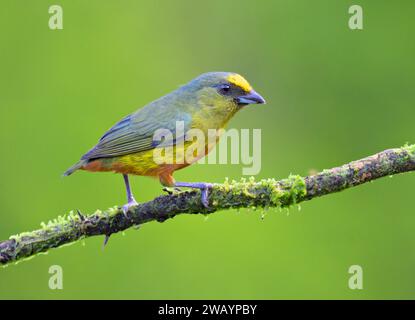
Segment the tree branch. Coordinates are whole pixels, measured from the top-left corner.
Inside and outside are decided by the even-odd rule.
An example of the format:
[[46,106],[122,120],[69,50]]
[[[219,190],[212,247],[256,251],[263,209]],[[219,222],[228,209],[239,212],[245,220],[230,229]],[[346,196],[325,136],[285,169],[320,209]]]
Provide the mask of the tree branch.
[[7,240],[0,242],[0,264],[5,265],[11,262],[17,262],[54,248],[73,243],[84,238],[99,235],[106,235],[105,243],[111,234],[155,220],[161,222],[180,214],[209,214],[218,210],[233,208],[262,207],[287,207],[301,202],[356,186],[383,177],[415,170],[415,145],[394,149],[386,150],[369,157],[307,177],[294,176],[281,180],[268,179],[255,182],[252,178],[247,181],[242,178],[240,182],[226,181],[222,184],[214,184],[209,194],[209,209],[202,205],[200,191],[189,191],[160,196],[151,201],[140,204],[129,211],[127,218],[119,207],[111,208],[105,211],[98,211],[88,216],[83,216],[78,210],[78,215],[73,212],[42,225],[41,229],[12,236]]

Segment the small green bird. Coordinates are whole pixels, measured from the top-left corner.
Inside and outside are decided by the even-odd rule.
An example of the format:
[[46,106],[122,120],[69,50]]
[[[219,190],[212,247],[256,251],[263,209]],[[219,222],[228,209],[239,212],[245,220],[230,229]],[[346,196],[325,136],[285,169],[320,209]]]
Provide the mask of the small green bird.
[[[173,147],[175,154],[188,150],[190,143],[179,144],[178,141],[185,140],[186,134],[190,129],[199,129],[207,138],[209,129],[221,130],[238,110],[249,104],[264,104],[265,100],[259,95],[243,77],[235,73],[227,72],[211,72],[203,74],[176,90],[148,104],[144,107],[127,116],[113,126],[102,136],[97,145],[84,155],[81,160],[66,171],[63,175],[67,176],[79,169],[95,172],[104,171],[111,171],[123,174],[127,195],[127,204],[122,207],[125,215],[131,206],[137,205],[130,188],[128,175],[134,175],[158,177],[162,185],[169,187],[187,187],[200,189],[202,193],[202,202],[207,208],[208,204],[208,191],[211,185],[207,183],[198,183],[176,182],[172,175],[174,171],[185,167],[195,162],[212,150],[218,139],[212,143],[208,143],[209,139],[204,139],[204,154],[189,161],[176,161],[161,164],[154,151],[169,144]],[[154,135],[159,129],[168,130],[173,133],[173,138],[162,143],[154,139]],[[184,124],[184,137],[178,137],[176,127],[178,121]]]

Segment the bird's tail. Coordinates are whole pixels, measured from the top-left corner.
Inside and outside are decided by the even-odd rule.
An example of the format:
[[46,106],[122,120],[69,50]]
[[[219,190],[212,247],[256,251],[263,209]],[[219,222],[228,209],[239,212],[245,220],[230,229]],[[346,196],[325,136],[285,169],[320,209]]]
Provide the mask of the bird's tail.
[[77,170],[83,167],[87,162],[86,160],[81,160],[75,164],[69,168],[69,169],[64,172],[63,176],[68,176],[70,175]]

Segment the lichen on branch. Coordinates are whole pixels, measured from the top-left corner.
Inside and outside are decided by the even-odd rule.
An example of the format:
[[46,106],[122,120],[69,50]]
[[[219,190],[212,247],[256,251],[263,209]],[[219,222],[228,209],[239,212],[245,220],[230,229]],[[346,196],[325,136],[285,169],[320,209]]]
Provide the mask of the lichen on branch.
[[234,208],[249,208],[288,207],[313,198],[336,192],[368,182],[382,177],[415,170],[415,145],[407,145],[401,148],[386,150],[369,157],[346,164],[311,176],[303,177],[296,175],[291,175],[286,179],[279,180],[267,179],[256,181],[252,178],[247,180],[243,178],[239,182],[226,180],[223,184],[214,184],[209,193],[209,207],[205,208],[201,202],[200,191],[196,190],[170,193],[131,208],[126,217],[119,207],[110,208],[104,211],[97,210],[94,214],[86,216],[79,212],[71,212],[67,215],[41,225],[40,229],[12,236],[7,240],[0,242],[0,264],[4,265],[30,258],[38,254],[47,252],[51,249],[74,243],[78,240],[97,235],[105,235],[106,242],[110,235],[154,220],[162,222],[179,214],[209,214],[219,210]]

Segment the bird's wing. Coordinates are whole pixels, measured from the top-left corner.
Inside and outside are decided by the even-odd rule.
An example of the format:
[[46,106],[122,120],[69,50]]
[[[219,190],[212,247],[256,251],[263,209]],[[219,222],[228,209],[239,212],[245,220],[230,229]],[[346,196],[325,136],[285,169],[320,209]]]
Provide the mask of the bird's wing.
[[[177,110],[140,110],[136,113],[128,116],[121,120],[106,132],[101,138],[97,145],[82,157],[83,160],[88,160],[100,158],[114,157],[153,149],[162,143],[165,146],[175,144],[177,140],[185,138],[176,136],[176,121],[182,121],[184,125],[184,133],[191,128],[191,114],[184,112],[177,112]],[[154,134],[158,129],[169,130],[172,134],[170,139],[166,138],[162,141],[153,141]]]

